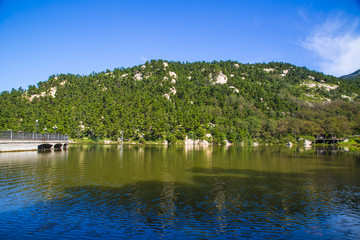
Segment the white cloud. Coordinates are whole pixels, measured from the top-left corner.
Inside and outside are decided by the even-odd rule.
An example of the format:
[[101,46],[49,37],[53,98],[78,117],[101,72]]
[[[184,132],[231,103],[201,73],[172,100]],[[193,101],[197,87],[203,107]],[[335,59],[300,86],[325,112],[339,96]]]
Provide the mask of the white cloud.
[[319,66],[324,73],[339,76],[351,73],[359,69],[360,67],[360,44],[359,23],[359,19],[347,20],[342,19],[339,17],[328,20],[319,26],[317,26],[315,30],[302,44],[304,48],[314,53],[320,59]]
[[307,16],[306,12],[301,9],[297,9],[298,14],[304,22],[309,22],[308,16]]

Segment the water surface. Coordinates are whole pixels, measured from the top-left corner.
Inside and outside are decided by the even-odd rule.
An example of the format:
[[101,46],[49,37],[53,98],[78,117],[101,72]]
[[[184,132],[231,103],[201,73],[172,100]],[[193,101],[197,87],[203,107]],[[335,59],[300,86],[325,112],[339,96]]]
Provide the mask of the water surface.
[[306,149],[271,147],[248,148],[238,147],[227,147],[190,148],[183,146],[149,146],[77,145],[66,151],[42,153],[33,152],[0,153],[0,239],[77,239],[81,238],[92,239],[134,238],[149,239],[191,239],[224,238],[237,239],[241,238],[314,239],[360,239],[360,158],[358,154],[337,149]]

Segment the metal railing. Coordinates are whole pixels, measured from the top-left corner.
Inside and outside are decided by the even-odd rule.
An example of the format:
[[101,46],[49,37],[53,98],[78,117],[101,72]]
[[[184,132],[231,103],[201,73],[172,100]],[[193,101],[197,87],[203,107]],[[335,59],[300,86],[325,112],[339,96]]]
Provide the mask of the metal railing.
[[41,140],[45,141],[52,140],[69,140],[69,136],[67,135],[56,134],[42,133],[36,133],[22,132],[4,131],[0,131],[0,139],[3,140]]

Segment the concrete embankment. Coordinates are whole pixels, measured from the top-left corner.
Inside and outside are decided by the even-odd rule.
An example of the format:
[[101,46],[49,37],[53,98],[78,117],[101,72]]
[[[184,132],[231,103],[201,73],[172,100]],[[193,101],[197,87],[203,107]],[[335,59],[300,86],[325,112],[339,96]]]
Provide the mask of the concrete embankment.
[[66,148],[69,142],[70,141],[49,141],[43,142],[45,141],[24,140],[0,140],[0,152],[22,151],[35,151],[44,149],[59,149]]

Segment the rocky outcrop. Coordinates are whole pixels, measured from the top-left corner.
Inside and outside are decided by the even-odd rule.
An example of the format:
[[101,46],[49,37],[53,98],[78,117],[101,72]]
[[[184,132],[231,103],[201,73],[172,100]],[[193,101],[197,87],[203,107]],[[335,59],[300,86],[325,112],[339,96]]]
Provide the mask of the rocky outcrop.
[[309,140],[305,139],[304,142],[304,146],[307,147],[311,147],[312,146],[312,142]]
[[233,144],[229,141],[227,140],[224,140],[225,146],[231,146]]
[[211,83],[212,84],[226,84],[228,80],[228,78],[225,74],[224,75],[221,71],[216,77],[215,79],[212,74],[209,75]]
[[196,140],[190,139],[186,136],[184,143],[187,146],[207,146],[211,144],[209,142],[205,140],[201,140],[197,139]]

